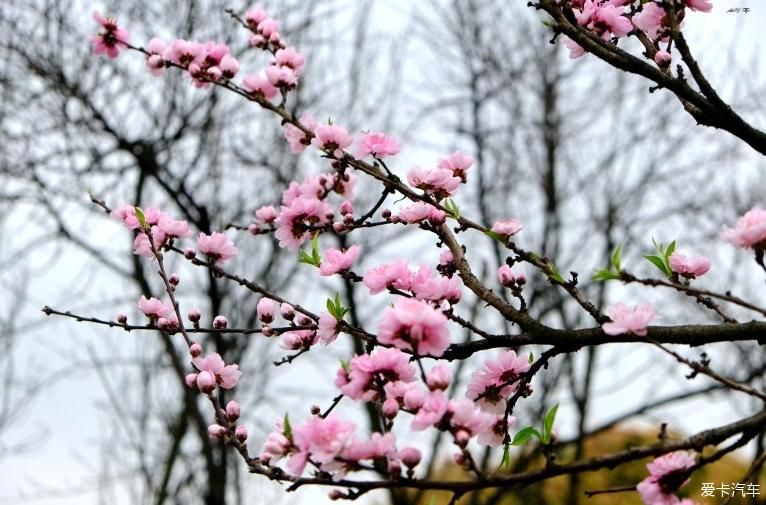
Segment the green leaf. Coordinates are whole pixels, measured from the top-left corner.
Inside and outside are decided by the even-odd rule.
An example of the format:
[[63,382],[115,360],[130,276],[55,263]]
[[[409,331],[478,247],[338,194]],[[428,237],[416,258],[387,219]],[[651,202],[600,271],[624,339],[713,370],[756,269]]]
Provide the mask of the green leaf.
[[533,437],[535,437],[541,440],[542,437],[536,428],[531,426],[520,429],[520,431],[516,433],[510,445],[519,446],[524,444]]
[[455,219],[460,219],[460,210],[456,203],[451,199],[446,199],[444,202],[444,206],[449,216]]
[[528,361],[528,363],[531,364],[534,362],[534,355],[531,351],[529,354]]
[[671,276],[672,273],[662,257],[654,255],[647,255],[643,257],[654,265],[660,270],[667,276]]
[[327,299],[326,304],[327,311],[336,319],[340,321],[344,318],[345,315],[349,310],[342,305],[340,298],[339,293],[336,293],[335,297],[331,299]]
[[611,265],[617,272],[621,271],[621,245],[618,245],[611,257]]
[[303,249],[299,250],[299,263],[301,263],[308,264],[313,266],[318,267],[320,266],[311,255],[310,255],[303,250],[301,250]]
[[612,270],[603,269],[595,272],[591,279],[596,281],[619,280],[621,277],[619,273],[611,271]]
[[484,232],[487,236],[504,244],[505,244],[506,241],[504,236],[490,230]]
[[546,444],[550,443],[552,434],[552,430],[559,405],[555,404],[554,406],[549,409],[545,416],[543,424],[543,437],[542,441]]
[[283,423],[283,432],[285,437],[292,442],[292,428],[289,420],[289,416],[288,413],[285,413]]
[[137,219],[142,229],[146,229],[147,228],[147,224],[146,220],[145,215],[141,208],[136,206],[134,209]]
[[350,362],[347,360],[345,360],[341,359],[340,363],[342,368],[345,372],[349,372],[350,370]]
[[665,252],[665,263],[668,264],[670,255],[675,251],[676,245],[676,240],[672,241],[668,247]]
[[556,267],[551,262],[550,265],[550,272],[549,276],[553,279],[562,284],[566,284],[566,281]]

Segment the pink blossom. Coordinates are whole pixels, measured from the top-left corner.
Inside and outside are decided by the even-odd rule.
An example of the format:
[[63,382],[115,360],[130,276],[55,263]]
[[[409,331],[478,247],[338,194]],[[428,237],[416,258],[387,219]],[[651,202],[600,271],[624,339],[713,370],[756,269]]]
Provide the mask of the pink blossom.
[[670,53],[663,50],[659,50],[656,54],[654,59],[658,66],[663,67],[667,67],[672,62],[672,57]]
[[226,55],[222,57],[220,62],[219,67],[222,72],[223,77],[230,79],[234,77],[238,73],[239,69],[239,62],[232,56],[230,54],[226,54]]
[[116,21],[112,18],[103,16],[99,11],[94,11],[93,16],[102,29],[96,35],[91,38],[91,42],[94,54],[103,54],[110,58],[115,58],[119,55],[120,45],[127,46],[129,39],[129,34],[126,30],[118,26]]
[[256,309],[258,319],[264,324],[268,324],[274,321],[275,316],[277,309],[277,305],[275,301],[271,299],[266,297],[262,297],[257,304]]
[[617,303],[606,312],[613,321],[602,324],[602,330],[608,335],[619,335],[628,333],[632,333],[638,336],[645,336],[647,333],[647,327],[649,323],[656,314],[650,304],[644,304],[632,309],[621,303]]
[[515,218],[504,220],[499,220],[494,223],[491,229],[491,231],[505,237],[510,237],[514,235],[523,229],[522,224]]
[[319,317],[317,331],[317,335],[319,339],[323,344],[327,345],[333,342],[337,337],[339,332],[338,329],[338,320],[327,311],[322,311]]
[[503,286],[508,287],[519,285],[523,285],[526,281],[526,277],[523,272],[515,271],[509,266],[505,264],[498,268],[497,272],[498,278]]
[[255,217],[257,221],[261,223],[268,224],[272,223],[276,220],[277,216],[277,212],[273,206],[262,206],[255,211]]
[[198,374],[194,373],[188,373],[190,374],[186,374],[184,381],[187,387],[191,389],[197,389],[197,384]]
[[416,448],[412,447],[403,447],[399,452],[400,457],[405,466],[412,468],[418,465],[421,460],[422,455],[420,451]]
[[473,165],[474,161],[472,157],[465,154],[461,151],[456,151],[447,157],[438,160],[437,165],[438,169],[443,169],[450,170],[454,176],[460,178],[462,182],[466,182],[468,169]]
[[249,10],[245,13],[244,19],[251,29],[256,29],[260,23],[268,18],[268,14],[265,10],[260,7],[256,7]]
[[296,75],[300,75],[303,69],[305,61],[305,56],[292,47],[286,47],[276,51],[274,61],[275,65],[287,67],[293,70]]
[[563,36],[563,44],[568,48],[570,52],[569,56],[572,60],[580,57],[586,53],[585,49],[576,42],[567,36]]
[[642,498],[647,505],[678,505],[682,502],[675,496],[666,492],[661,483],[662,479],[666,476],[670,474],[687,470],[695,465],[696,461],[693,455],[685,451],[676,451],[662,456],[647,465],[649,472],[649,476],[637,485],[637,489]]
[[328,276],[347,271],[351,266],[358,256],[360,251],[360,246],[356,245],[353,245],[345,250],[329,249],[325,252],[325,256],[320,265],[320,274],[323,276]]
[[212,353],[203,358],[194,358],[192,361],[195,367],[201,372],[210,372],[215,378],[216,382],[221,388],[228,389],[235,387],[239,380],[241,373],[237,364],[226,365],[224,361],[218,353]]
[[370,440],[354,440],[343,452],[341,458],[350,462],[357,462],[365,460],[373,460],[381,458],[394,458],[397,454],[395,443],[394,435],[391,433],[382,434],[374,431],[371,436]]
[[412,420],[410,427],[413,431],[422,431],[441,422],[448,410],[449,406],[449,401],[443,391],[433,391],[428,394],[422,406]]
[[709,271],[711,264],[710,259],[704,256],[686,256],[675,252],[670,255],[669,262],[672,271],[684,277],[693,278],[703,275]]
[[163,215],[159,220],[157,227],[170,239],[179,238],[183,238],[191,236],[192,232],[185,220],[175,220]]
[[164,58],[175,64],[187,68],[190,64],[195,64],[199,65],[205,57],[203,45],[195,41],[189,41],[181,39],[175,39],[165,51]]
[[370,294],[376,294],[386,289],[392,288],[402,290],[408,290],[410,286],[411,273],[405,260],[398,261],[376,267],[368,271],[363,278],[363,284],[370,290]]
[[380,343],[393,345],[401,349],[409,350],[421,355],[441,356],[450,344],[446,318],[442,312],[436,310],[424,301],[412,299],[401,299],[384,311],[378,329],[378,339]]
[[[450,420],[451,430],[455,433],[464,432],[468,438],[471,438],[490,431],[496,423],[496,416],[481,409],[473,402],[468,400],[460,400],[451,404],[450,409],[452,413]],[[497,445],[503,443],[501,439]]]
[[217,424],[213,424],[208,427],[208,434],[209,438],[214,440],[221,439],[225,436],[227,432],[226,428]]
[[458,277],[446,277],[438,274],[431,268],[423,264],[416,275],[410,275],[410,289],[417,299],[421,299],[433,301],[440,301],[445,300],[454,305],[460,301],[461,297],[461,289],[462,285]]
[[215,389],[217,383],[216,378],[214,374],[208,371],[204,371],[197,374],[195,374],[196,378],[196,386],[202,393],[207,394],[212,393]]
[[650,39],[655,40],[665,33],[666,16],[666,12],[662,6],[655,2],[649,2],[644,4],[640,12],[633,16],[633,22],[637,28],[645,32]]
[[311,237],[311,226],[327,223],[333,211],[326,203],[315,198],[297,197],[287,205],[283,205],[277,222],[278,228],[274,235],[279,241],[279,245],[291,251],[297,251],[302,243]]
[[171,311],[171,307],[163,304],[161,301],[156,298],[152,297],[148,299],[142,295],[138,302],[138,309],[142,312],[149,318],[154,319],[165,316],[167,314]]
[[[133,230],[141,228],[141,225],[135,212],[135,206],[129,205],[125,205],[113,210],[110,214],[111,217],[121,220],[128,228]],[[142,210],[147,225],[155,225],[165,216],[163,212],[156,208],[148,207]]]
[[478,435],[477,442],[482,445],[494,447],[498,447],[503,444],[506,432],[514,426],[516,422],[515,416],[508,416],[507,423],[504,419],[504,415],[495,416],[494,422],[488,429]]
[[151,233],[152,239],[150,242],[148,234],[139,231],[134,240],[133,247],[133,253],[143,257],[154,257],[155,251],[159,251],[163,246],[167,236],[156,226],[152,226]]
[[426,219],[435,224],[440,224],[444,222],[446,218],[445,213],[432,205],[419,201],[417,201],[408,206],[403,207],[400,209],[399,216],[403,221],[409,224],[419,223]]
[[529,362],[523,357],[518,355],[513,351],[501,352],[496,359],[485,361],[482,368],[476,371],[472,375],[466,391],[466,398],[474,401],[484,411],[500,415],[504,413],[507,399],[518,390],[519,382],[523,375],[529,368]]
[[205,254],[215,263],[226,261],[236,255],[240,251],[224,233],[214,232],[209,235],[201,231],[198,240],[198,249]]
[[377,347],[371,354],[363,354],[353,357],[348,366],[348,370],[340,369],[336,377],[336,385],[344,395],[356,400],[372,401],[379,398],[379,387],[398,382],[405,383],[414,381],[416,373],[414,368],[410,363],[409,356],[397,349]]
[[363,158],[372,154],[375,158],[382,158],[398,154],[400,150],[400,144],[393,138],[383,133],[375,132],[365,133],[359,140],[358,157]]
[[225,411],[228,419],[232,422],[236,421],[240,417],[241,413],[241,409],[239,404],[235,400],[231,400],[226,404]]
[[242,83],[242,87],[251,95],[258,96],[268,99],[274,98],[278,93],[278,89],[270,81],[266,76],[264,72],[259,74],[249,74],[245,76]]
[[766,211],[758,208],[753,208],[739,218],[735,228],[726,228],[723,233],[723,239],[728,242],[738,247],[743,248],[763,249],[766,245]]
[[440,265],[447,265],[449,264],[454,260],[452,252],[448,249],[446,249],[440,253],[439,260]]
[[295,71],[289,67],[272,65],[265,68],[265,74],[269,83],[275,87],[280,88],[290,88],[296,86],[298,81]]
[[315,136],[311,144],[327,152],[333,153],[334,157],[340,157],[342,153],[341,149],[345,149],[353,143],[353,139],[348,133],[346,129],[338,125],[321,125],[317,126],[314,132]]
[[[283,134],[289,145],[292,153],[302,153],[310,143],[308,137],[304,131],[289,123],[284,125]],[[309,130],[314,130],[318,125],[317,121],[312,116],[305,114],[299,117],[299,123]]]
[[425,169],[419,166],[413,166],[407,174],[407,179],[409,184],[430,194],[436,195],[438,199],[453,195],[461,183],[461,178],[456,176],[451,168],[443,168]]
[[[295,475],[301,475],[309,458],[323,469],[332,468],[332,462],[348,448],[352,441],[352,437],[356,428],[354,423],[342,420],[332,414],[327,417],[313,416],[305,423],[293,429],[293,441],[298,451],[297,460],[288,462],[288,469]],[[296,458],[295,454],[291,459]]]
[[579,24],[585,26],[593,31],[603,39],[608,40],[611,36],[620,37],[626,36],[632,29],[632,23],[628,18],[623,15],[625,12],[623,7],[610,4],[600,3],[600,0],[586,0],[582,11],[576,14],[577,19]]

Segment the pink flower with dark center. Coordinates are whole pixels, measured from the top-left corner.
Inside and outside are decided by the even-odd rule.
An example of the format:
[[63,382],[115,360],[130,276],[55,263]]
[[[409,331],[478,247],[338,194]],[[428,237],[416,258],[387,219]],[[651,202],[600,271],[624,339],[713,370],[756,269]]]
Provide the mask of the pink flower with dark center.
[[421,431],[441,423],[448,411],[450,401],[446,396],[443,391],[433,391],[428,394],[422,406],[414,417],[410,425],[410,429],[414,431]]
[[166,49],[164,41],[156,37],[151,39],[147,45],[146,50],[149,53],[146,57],[146,65],[152,75],[156,76],[160,76],[164,73],[165,61],[163,55]]
[[215,263],[226,261],[236,255],[240,251],[224,233],[214,232],[209,235],[201,231],[198,240],[198,249],[205,254]]
[[360,246],[356,245],[353,245],[345,250],[329,249],[325,252],[325,256],[320,265],[320,275],[324,276],[328,276],[347,271],[351,266],[358,256],[360,252]]
[[363,278],[363,284],[370,290],[370,294],[377,294],[384,290],[392,288],[402,290],[409,290],[412,275],[405,260],[399,260],[394,262],[376,267],[368,271]]
[[273,85],[263,72],[259,74],[250,74],[245,76],[242,83],[242,87],[249,93],[252,95],[268,99],[271,99],[277,96],[278,92],[277,87]]
[[277,213],[276,209],[272,206],[264,206],[259,208],[255,212],[255,217],[258,222],[265,224],[269,224],[274,222],[277,217]]
[[670,255],[669,262],[672,271],[683,277],[690,278],[694,278],[703,275],[709,271],[711,264],[710,259],[704,256],[686,256],[675,252]]
[[475,402],[482,410],[499,415],[504,413],[507,399],[518,390],[519,382],[523,374],[529,370],[529,362],[523,357],[518,355],[513,351],[502,352],[495,360],[485,360],[483,367],[473,373],[466,391],[466,398]]
[[447,365],[437,365],[432,368],[426,376],[426,382],[430,390],[446,390],[451,381],[451,371]]
[[650,304],[644,304],[632,309],[621,303],[612,306],[607,312],[612,321],[603,324],[602,329],[606,334],[612,336],[630,333],[640,336],[645,336],[647,333],[647,327],[649,323],[655,315],[655,312]]
[[735,228],[726,228],[723,233],[723,239],[728,242],[738,247],[743,248],[763,249],[766,248],[766,211],[755,207],[747,212],[741,217],[738,220]]
[[586,0],[582,11],[576,15],[579,24],[584,26],[593,31],[599,36],[605,40],[607,40],[613,36],[618,37],[625,37],[633,28],[631,21],[623,15],[625,12],[624,7],[610,4],[600,3],[600,0]]
[[296,86],[298,81],[297,76],[294,70],[288,67],[271,65],[265,68],[265,74],[268,81],[276,88],[291,88]]
[[647,505],[680,505],[680,500],[675,496],[669,493],[667,489],[663,486],[662,479],[671,474],[687,470],[695,465],[696,461],[695,457],[687,451],[676,451],[659,457],[647,465],[649,472],[649,476],[637,485],[637,489],[642,498]]
[[120,46],[127,46],[129,39],[128,31],[119,27],[114,19],[103,15],[97,11],[94,11],[93,16],[102,29],[96,35],[91,38],[91,42],[94,54],[103,54],[110,58],[115,58],[119,55]]
[[666,11],[657,3],[651,2],[644,3],[640,12],[633,16],[632,20],[636,27],[645,32],[650,39],[655,40],[666,34],[667,25],[666,22]]
[[440,169],[450,170],[454,176],[459,178],[464,183],[466,182],[468,169],[473,165],[474,161],[472,157],[465,154],[461,151],[456,151],[447,157],[442,159],[439,159],[436,166]]
[[336,416],[331,414],[325,418],[318,416],[313,416],[303,424],[293,429],[293,442],[298,451],[298,455],[293,455],[288,463],[288,469],[295,475],[301,475],[309,458],[323,469],[328,467],[332,468],[332,464],[351,444],[353,435],[356,428],[354,423],[342,420]]
[[203,45],[195,41],[189,41],[181,39],[175,39],[165,51],[164,58],[175,64],[185,68],[192,64],[200,65],[205,57]]
[[[303,152],[310,143],[309,139],[305,132],[299,128],[289,123],[284,125],[283,134],[289,145],[292,153],[296,154]],[[318,123],[311,115],[305,114],[299,117],[299,123],[310,130],[314,130],[318,125]]]
[[411,204],[400,209],[399,216],[401,220],[409,224],[414,224],[419,223],[427,219],[430,222],[434,224],[440,224],[444,222],[446,218],[445,213],[432,205],[419,201]]
[[133,245],[133,253],[139,256],[153,258],[155,255],[155,251],[159,251],[165,243],[166,238],[166,234],[161,231],[156,225],[151,228],[151,242],[147,233],[139,232],[135,237]]
[[287,67],[293,70],[296,75],[300,75],[303,69],[305,61],[305,56],[292,47],[286,47],[276,51],[274,61],[275,65]]
[[175,220],[163,215],[159,220],[157,227],[170,239],[179,238],[183,238],[191,236],[192,232],[188,225],[187,221],[183,220]]
[[336,158],[342,156],[342,150],[350,146],[353,142],[353,137],[349,135],[346,129],[338,125],[318,125],[314,131],[315,136],[311,143],[317,148],[333,154]]
[[278,228],[274,235],[279,241],[279,245],[291,251],[297,251],[303,242],[311,237],[311,226],[327,223],[332,215],[332,210],[326,203],[315,198],[297,197],[287,205],[281,207],[280,215],[277,221]]
[[410,289],[417,299],[421,299],[438,302],[444,300],[454,305],[460,301],[462,285],[458,277],[445,277],[436,273],[433,269],[423,264],[416,275],[411,275],[410,280]]
[[359,140],[358,155],[361,158],[371,155],[377,158],[382,158],[398,154],[400,150],[400,145],[394,138],[379,132],[371,132],[363,135]]
[[236,386],[239,380],[241,373],[237,364],[226,365],[224,361],[218,353],[212,353],[203,358],[194,358],[192,361],[195,367],[201,372],[210,372],[215,378],[217,385],[225,389],[230,389]]
[[491,229],[491,231],[500,235],[504,237],[510,237],[516,234],[523,229],[523,225],[515,218],[504,220],[499,220],[494,223]]
[[446,316],[432,307],[426,302],[414,299],[404,299],[396,301],[393,306],[385,310],[378,328],[378,339],[380,343],[393,345],[401,349],[409,350],[421,355],[441,356],[450,344]]
[[[473,402],[468,400],[462,400],[451,403],[450,408],[451,413],[450,422],[451,431],[456,434],[462,432],[469,438],[471,438],[491,431],[497,420],[496,416],[481,409]],[[503,444],[501,439],[498,445]]]
[[154,319],[165,316],[167,314],[171,311],[171,307],[164,304],[156,298],[152,297],[148,299],[142,295],[138,302],[138,309],[142,312],[149,318]]

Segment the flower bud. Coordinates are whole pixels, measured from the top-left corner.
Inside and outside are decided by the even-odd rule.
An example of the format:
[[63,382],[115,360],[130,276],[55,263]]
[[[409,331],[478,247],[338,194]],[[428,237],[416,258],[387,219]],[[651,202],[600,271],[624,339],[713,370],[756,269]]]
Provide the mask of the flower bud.
[[243,443],[247,440],[248,436],[247,428],[242,425],[240,425],[236,427],[235,432],[235,437],[239,442]]
[[662,67],[666,67],[670,65],[672,58],[671,54],[664,50],[659,50],[655,55],[654,59],[658,66]]
[[446,390],[449,385],[451,380],[450,371],[448,367],[444,365],[437,365],[427,374],[426,379],[427,384],[430,390],[434,391],[437,390]]
[[185,258],[190,260],[195,258],[196,256],[196,251],[192,248],[186,248],[184,251],[184,256]]
[[176,286],[178,285],[180,281],[180,276],[176,273],[174,273],[169,276],[168,281],[171,285]]
[[391,210],[386,208],[385,210],[384,208],[381,214],[383,218],[387,220],[391,218],[392,214]]
[[317,405],[312,405],[310,409],[310,412],[312,416],[316,416],[320,414],[321,412],[321,410],[319,406]]
[[312,320],[308,316],[301,314],[297,317],[297,321],[298,325],[302,326],[306,326],[312,324]]
[[259,233],[260,229],[257,224],[253,223],[248,226],[248,230],[251,234],[256,235]]
[[228,324],[227,318],[221,315],[219,315],[214,318],[213,325],[213,327],[217,329],[223,329],[227,328]]
[[401,474],[401,466],[399,462],[395,460],[389,460],[388,465],[388,472],[392,478],[398,478]]
[[455,435],[455,442],[460,448],[465,448],[468,443],[470,439],[469,433],[461,429]]
[[343,222],[337,222],[333,223],[333,230],[337,233],[341,233],[345,231],[346,227]]
[[382,405],[382,410],[383,414],[386,418],[393,419],[397,414],[399,410],[399,406],[398,401],[392,398],[388,398]]
[[295,317],[295,313],[293,307],[289,304],[285,303],[283,304],[282,304],[280,308],[280,312],[282,316],[285,320],[291,321]]
[[345,216],[353,214],[353,205],[350,201],[346,200],[341,203],[339,210],[341,215]]
[[207,394],[211,393],[215,390],[216,386],[216,378],[211,372],[203,371],[198,374],[197,379],[197,386],[201,392]]
[[201,318],[201,314],[199,310],[195,308],[189,310],[187,314],[187,318],[192,322],[194,323],[199,322]]
[[236,421],[240,416],[241,412],[240,405],[234,400],[230,400],[227,404],[225,409],[227,418],[232,422]]
[[261,328],[261,330],[262,334],[267,337],[273,336],[274,334],[274,332],[270,326],[266,325]]
[[276,311],[276,305],[274,301],[268,298],[264,297],[259,300],[256,309],[258,317],[262,323],[267,324],[271,323],[274,319]]
[[189,351],[192,357],[195,358],[199,357],[202,353],[202,349],[201,345],[197,343],[193,343],[189,348]]
[[126,315],[123,313],[118,313],[116,317],[117,322],[124,325],[125,324],[127,323],[127,315]]
[[208,427],[208,435],[211,440],[215,440],[222,439],[225,435],[227,431],[226,428],[217,424],[213,424]]
[[422,455],[420,451],[416,448],[412,447],[405,447],[400,450],[399,454],[402,461],[408,468],[413,468],[418,465],[421,460]]
[[328,494],[329,499],[333,501],[336,501],[341,499],[345,496],[343,492],[338,489],[332,489]]
[[406,392],[403,399],[405,407],[410,410],[415,411],[419,410],[423,405],[425,401],[425,396],[424,392],[419,389],[411,389]]
[[197,390],[197,384],[198,374],[194,373],[190,373],[185,376],[185,382],[186,384],[190,389]]

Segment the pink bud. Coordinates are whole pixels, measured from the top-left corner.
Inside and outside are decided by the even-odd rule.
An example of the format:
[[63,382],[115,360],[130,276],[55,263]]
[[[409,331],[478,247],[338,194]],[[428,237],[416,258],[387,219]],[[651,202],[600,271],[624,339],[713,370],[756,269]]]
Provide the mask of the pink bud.
[[345,496],[343,492],[338,489],[332,489],[328,494],[329,499],[333,501],[336,501],[341,499]]
[[412,468],[418,465],[421,460],[422,455],[420,451],[416,448],[412,447],[406,447],[399,450],[400,457],[402,461],[407,467]]
[[303,326],[309,325],[313,322],[312,321],[309,317],[303,314],[300,314],[297,319],[297,321],[298,325]]
[[247,440],[248,436],[247,428],[242,425],[240,425],[236,427],[235,432],[235,437],[239,442],[243,443]]
[[195,258],[196,256],[196,251],[192,248],[187,248],[184,250],[184,254],[185,258],[190,260]]
[[321,412],[321,410],[319,406],[317,405],[312,405],[310,409],[310,412],[312,416],[316,416],[320,414]]
[[293,308],[290,304],[284,303],[283,303],[280,308],[280,312],[283,318],[288,321],[293,319],[295,315],[294,309]]
[[427,384],[430,390],[446,390],[450,383],[451,377],[449,368],[445,365],[437,365],[428,373],[426,378]]
[[230,421],[234,422],[239,418],[241,413],[240,406],[236,401],[232,400],[227,403],[226,408],[226,415]]
[[659,50],[656,54],[654,59],[658,66],[663,67],[670,65],[672,58],[671,54],[664,50]]
[[193,343],[189,348],[190,355],[194,358],[199,357],[202,353],[202,348],[200,344],[198,343]]
[[187,317],[190,321],[195,323],[200,321],[201,317],[201,314],[199,310],[195,308],[188,310]]
[[127,323],[127,316],[123,313],[118,313],[116,317],[117,322],[124,325],[125,324]]
[[217,424],[213,424],[208,427],[208,434],[209,438],[213,440],[222,439],[225,435],[227,431],[224,427]]
[[343,222],[337,222],[333,223],[333,230],[337,233],[341,233],[345,231],[346,227]]
[[385,417],[392,419],[396,416],[399,410],[399,405],[397,401],[393,398],[389,398],[382,404],[382,411]]
[[197,384],[198,374],[194,373],[190,373],[185,376],[185,382],[187,386],[191,389],[196,390],[197,388]]
[[469,433],[464,430],[460,429],[455,435],[455,442],[458,446],[462,447],[466,446],[470,439],[470,437]]
[[262,323],[267,324],[271,323],[274,319],[276,311],[276,305],[274,301],[268,298],[264,297],[259,300],[256,308],[257,314]]
[[180,276],[176,273],[174,273],[169,276],[168,281],[171,285],[177,286],[178,285],[180,281]]
[[391,218],[392,214],[391,210],[386,208],[381,212],[381,216],[385,219],[387,220]]
[[227,320],[224,316],[220,315],[219,315],[214,318],[213,325],[213,327],[217,329],[223,329],[227,328],[228,324]]
[[274,456],[270,453],[264,451],[260,454],[258,458],[261,464],[268,466],[271,460]]
[[407,391],[404,395],[404,404],[407,409],[415,411],[419,410],[423,405],[425,401],[425,393],[418,389],[414,389]]
[[253,223],[248,226],[248,230],[251,234],[256,235],[259,233],[260,229],[257,224]]
[[212,393],[215,389],[216,385],[216,379],[213,373],[207,371],[203,371],[198,374],[197,379],[197,386],[200,391],[206,394]]
[[340,206],[339,211],[341,215],[348,215],[353,214],[353,205],[350,201],[346,200],[345,199]]
[[270,337],[274,335],[274,332],[270,326],[266,325],[261,328],[261,330],[262,334],[266,337]]
[[391,477],[396,478],[398,478],[401,474],[401,466],[399,462],[395,460],[389,460],[388,465],[388,471]]

